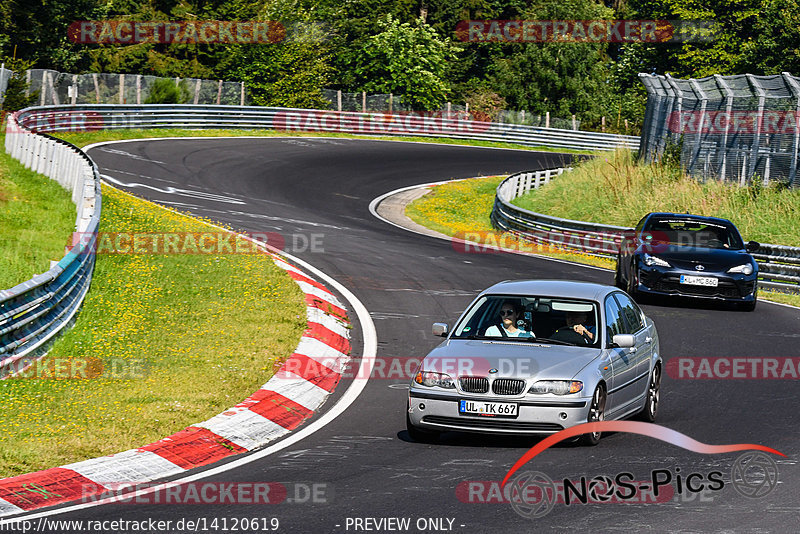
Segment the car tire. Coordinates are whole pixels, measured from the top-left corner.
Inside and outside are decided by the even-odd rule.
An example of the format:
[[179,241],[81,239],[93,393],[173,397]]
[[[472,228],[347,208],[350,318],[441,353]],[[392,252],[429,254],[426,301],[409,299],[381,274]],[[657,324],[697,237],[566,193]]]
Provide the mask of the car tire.
[[413,441],[423,443],[430,443],[435,441],[438,439],[440,432],[422,429],[414,425],[411,422],[407,404],[406,415],[406,427],[408,435]]
[[656,417],[660,400],[661,367],[656,365],[651,374],[645,400],[645,404],[641,411],[638,415],[638,419],[642,420],[646,422],[653,423]]
[[757,303],[757,289],[753,295],[753,301],[747,302],[740,304],[739,308],[744,311],[751,312],[755,310]]
[[624,290],[626,287],[623,281],[621,273],[621,258],[618,256],[617,260],[614,281],[614,285],[618,288]]
[[[606,400],[606,390],[601,386],[597,386],[594,392],[590,406],[587,422],[597,422],[604,421]],[[598,444],[603,433],[597,432],[592,433],[588,433],[581,436],[581,444],[587,446],[594,446]]]
[[625,290],[631,297],[635,299],[638,295],[636,280],[636,268],[634,263],[632,261],[626,282]]

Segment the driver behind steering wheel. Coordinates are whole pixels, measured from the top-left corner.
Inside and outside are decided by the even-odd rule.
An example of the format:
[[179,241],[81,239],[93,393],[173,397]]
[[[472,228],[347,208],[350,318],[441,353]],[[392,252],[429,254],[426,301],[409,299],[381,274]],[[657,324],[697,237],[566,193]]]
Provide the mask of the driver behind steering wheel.
[[587,312],[577,311],[571,311],[566,313],[566,327],[559,328],[559,331],[567,330],[571,330],[583,337],[587,344],[591,344],[595,341],[596,330],[594,325],[585,326],[589,319],[589,316]]

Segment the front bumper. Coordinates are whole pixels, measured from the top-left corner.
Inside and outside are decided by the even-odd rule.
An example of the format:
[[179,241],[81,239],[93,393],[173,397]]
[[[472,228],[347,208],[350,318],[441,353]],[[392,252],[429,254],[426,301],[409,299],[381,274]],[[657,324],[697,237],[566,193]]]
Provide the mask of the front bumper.
[[[501,396],[477,396],[412,389],[409,394],[409,417],[413,425],[427,430],[473,432],[503,434],[552,434],[568,427],[587,422],[590,401],[591,397],[571,397],[567,399],[555,399],[551,396],[541,400],[532,400],[530,395],[523,398],[505,398]],[[481,416],[463,415],[459,413],[459,400],[469,400],[514,403],[519,405],[518,416],[514,418],[495,416]]]
[[[671,268],[640,266],[638,272],[636,290],[641,293],[678,296],[740,302],[752,302],[755,298],[757,283],[757,272],[750,275],[737,274],[737,275],[691,271]],[[680,275],[699,276],[709,276],[717,279],[719,284],[715,287],[680,284]]]

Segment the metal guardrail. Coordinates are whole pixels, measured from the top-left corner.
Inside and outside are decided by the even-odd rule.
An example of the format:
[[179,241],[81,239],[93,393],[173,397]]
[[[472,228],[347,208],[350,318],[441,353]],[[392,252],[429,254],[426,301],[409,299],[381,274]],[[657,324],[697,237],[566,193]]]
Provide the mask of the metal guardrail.
[[9,115],[6,128],[5,147],[7,152],[30,169],[50,177],[72,192],[72,199],[77,208],[76,231],[85,236],[93,236],[72,246],[61,260],[48,271],[10,289],[0,290],[0,376],[7,374],[14,363],[37,354],[53,336],[68,324],[80,306],[89,287],[95,263],[93,249],[100,217],[101,202],[100,181],[97,167],[87,155],[73,145],[46,135],[36,134],[20,124],[17,116]]
[[171,105],[102,105],[46,106],[22,110],[20,120],[27,128],[44,132],[96,129],[142,128],[172,128],[205,129],[209,128],[268,129],[287,131],[310,131],[378,135],[441,137],[513,143],[529,146],[543,146],[584,150],[612,150],[620,146],[638,149],[640,137],[477,121],[467,119],[463,113],[405,114],[365,113],[248,106]]
[[[616,258],[623,236],[633,233],[631,228],[558,218],[530,211],[514,205],[510,202],[520,196],[547,183],[570,168],[559,168],[546,170],[515,173],[506,178],[497,188],[491,219],[494,227],[540,245],[562,250],[611,258]],[[800,247],[793,247],[763,243],[753,255],[759,265],[759,287],[800,293]]]

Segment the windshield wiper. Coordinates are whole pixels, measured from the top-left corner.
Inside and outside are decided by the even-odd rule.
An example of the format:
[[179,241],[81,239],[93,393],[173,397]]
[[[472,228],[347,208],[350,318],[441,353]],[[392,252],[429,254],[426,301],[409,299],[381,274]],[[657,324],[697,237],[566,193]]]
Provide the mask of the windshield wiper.
[[532,342],[539,342],[550,343],[554,344],[572,346],[577,346],[573,343],[560,340],[556,340],[549,338],[538,337],[536,338],[526,338]]

